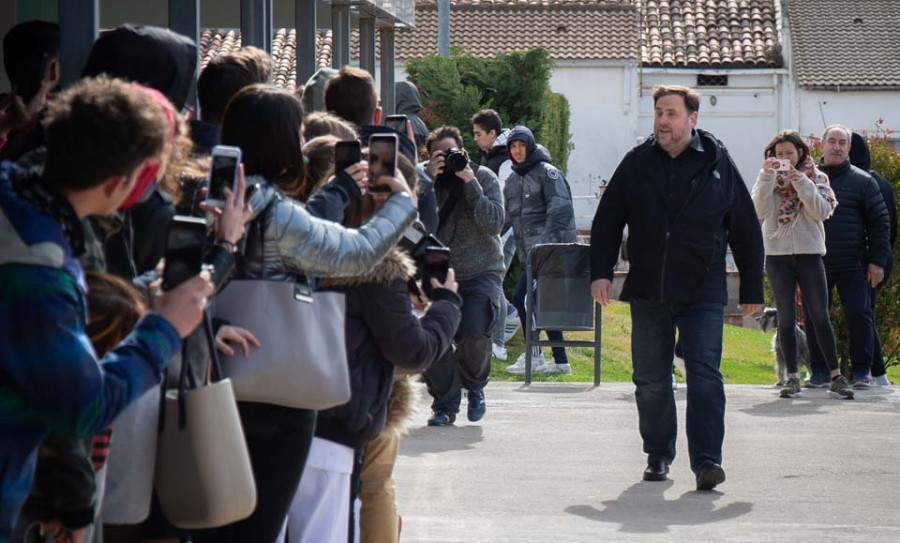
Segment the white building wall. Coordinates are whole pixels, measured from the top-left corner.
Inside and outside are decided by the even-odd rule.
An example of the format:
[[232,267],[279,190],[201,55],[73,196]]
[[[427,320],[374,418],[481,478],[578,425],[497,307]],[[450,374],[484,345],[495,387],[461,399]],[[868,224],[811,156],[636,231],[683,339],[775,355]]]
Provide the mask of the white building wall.
[[872,132],[878,119],[884,119],[884,128],[900,131],[900,91],[848,91],[842,92],[805,90],[800,88],[797,106],[799,113],[799,130],[802,135],[813,135],[820,138],[826,125],[839,123],[847,125],[853,130],[859,132],[867,131]]
[[599,187],[609,180],[622,157],[634,144],[634,132],[637,119],[635,69],[631,66],[622,64],[614,65],[590,63],[568,63],[558,62],[550,81],[551,89],[566,96],[570,105],[570,130],[574,147],[569,156],[567,177],[573,194],[577,229],[589,229],[599,201]]

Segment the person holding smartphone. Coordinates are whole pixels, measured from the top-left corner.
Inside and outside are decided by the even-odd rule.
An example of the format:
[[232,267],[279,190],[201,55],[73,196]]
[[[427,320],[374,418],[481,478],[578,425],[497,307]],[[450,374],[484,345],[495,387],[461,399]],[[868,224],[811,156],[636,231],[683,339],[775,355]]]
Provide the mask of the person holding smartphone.
[[819,347],[824,355],[831,374],[831,392],[839,398],[853,398],[853,390],[840,372],[835,340],[829,316],[827,284],[822,256],[825,252],[825,233],[823,224],[834,212],[837,202],[827,176],[815,167],[808,146],[796,131],[784,131],[775,136],[765,149],[763,165],[752,191],[756,212],[762,226],[766,258],[765,267],[778,311],[778,333],[781,351],[787,366],[788,379],[779,393],[784,398],[793,398],[801,392],[798,370],[798,349],[795,332],[796,320],[795,292],[799,285],[806,308],[805,321],[815,332]]
[[[366,274],[387,254],[415,218],[415,203],[409,186],[400,178],[379,178],[378,183],[391,187],[390,195],[369,221],[354,229],[314,217],[296,197],[304,185],[306,174],[302,151],[302,131],[303,109],[299,100],[293,93],[268,85],[253,85],[243,89],[230,100],[223,118],[221,144],[240,148],[248,185],[255,187],[249,199],[252,209],[252,217],[244,245],[242,263],[235,278],[293,282],[301,275],[328,277]],[[272,543],[276,540],[297,488],[309,451],[315,425],[316,411],[260,402],[239,401],[238,405],[257,486],[257,508],[248,519],[194,537],[195,541]],[[306,347],[298,343],[298,350]]]

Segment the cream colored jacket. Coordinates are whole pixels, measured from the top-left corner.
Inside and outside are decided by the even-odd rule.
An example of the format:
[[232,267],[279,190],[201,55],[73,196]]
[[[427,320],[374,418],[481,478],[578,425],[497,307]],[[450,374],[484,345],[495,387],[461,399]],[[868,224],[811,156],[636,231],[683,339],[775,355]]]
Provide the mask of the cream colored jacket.
[[832,205],[821,195],[812,181],[805,174],[792,183],[802,204],[789,235],[774,237],[778,227],[777,215],[782,197],[774,193],[776,175],[760,171],[752,192],[757,215],[761,223],[766,256],[801,254],[818,254],[823,256],[826,252],[823,222],[831,216],[837,204]]

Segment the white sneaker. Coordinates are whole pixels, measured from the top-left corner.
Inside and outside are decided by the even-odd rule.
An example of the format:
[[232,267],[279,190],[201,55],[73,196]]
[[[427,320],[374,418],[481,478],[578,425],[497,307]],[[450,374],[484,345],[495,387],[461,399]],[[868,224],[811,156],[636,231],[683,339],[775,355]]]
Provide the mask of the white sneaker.
[[504,327],[504,343],[509,342],[512,337],[516,334],[521,327],[520,319],[517,312],[514,307],[510,303],[511,313],[506,316]]
[[536,373],[551,375],[572,375],[571,365],[567,363],[563,364],[550,363],[546,363],[542,368],[533,370],[535,374]]
[[885,374],[877,377],[873,377],[873,382],[875,386],[882,387],[891,386],[892,383],[890,382]]
[[507,361],[508,355],[507,349],[503,345],[499,345],[495,343],[492,343],[492,353],[493,357],[500,361]]
[[[524,375],[525,371],[525,353],[522,353],[518,358],[515,364],[506,367],[506,371],[509,373],[519,375]],[[540,355],[532,357],[532,372],[537,373],[541,371],[541,369],[547,365],[542,353]]]

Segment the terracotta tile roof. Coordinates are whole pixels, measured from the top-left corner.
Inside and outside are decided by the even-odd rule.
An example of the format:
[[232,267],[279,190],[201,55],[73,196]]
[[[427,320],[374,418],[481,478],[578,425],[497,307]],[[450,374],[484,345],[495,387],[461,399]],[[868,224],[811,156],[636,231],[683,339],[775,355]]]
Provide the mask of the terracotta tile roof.
[[[498,52],[509,52],[544,45],[554,60],[610,60],[633,59],[637,56],[636,12],[631,2],[625,0],[455,0],[451,8],[451,46],[461,46],[473,55],[484,58],[491,58]],[[398,31],[396,41],[396,56],[398,60],[417,58],[437,51],[437,4],[427,0],[416,5],[416,28]]]
[[900,86],[900,5],[897,0],[791,0],[788,6],[792,40],[793,71],[799,85],[810,87],[871,87]]
[[[273,82],[277,85],[293,91],[296,87],[296,31],[292,29],[276,29],[273,38],[272,56],[273,60]],[[205,68],[209,61],[217,55],[231,52],[241,47],[240,31],[224,29],[206,29],[200,36],[200,47],[201,70]],[[329,67],[331,63],[331,42],[330,31],[317,33],[317,68]]]
[[641,60],[644,67],[702,67],[723,68],[746,67],[779,67],[783,65],[778,29],[779,13],[778,0],[637,0],[641,5]]

